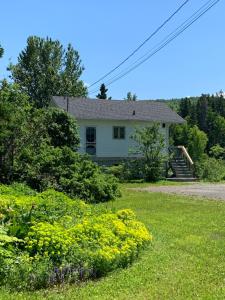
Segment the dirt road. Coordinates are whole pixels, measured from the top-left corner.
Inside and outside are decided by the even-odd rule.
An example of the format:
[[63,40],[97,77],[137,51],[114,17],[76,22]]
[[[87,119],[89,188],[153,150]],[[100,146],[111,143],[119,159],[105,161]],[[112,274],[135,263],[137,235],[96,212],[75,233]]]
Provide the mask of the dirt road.
[[191,184],[176,186],[155,186],[143,188],[139,189],[141,190],[145,190],[151,192],[160,192],[172,194],[177,194],[193,196],[197,196],[209,199],[215,199],[224,200],[225,202],[225,184],[219,184],[197,183],[193,183]]

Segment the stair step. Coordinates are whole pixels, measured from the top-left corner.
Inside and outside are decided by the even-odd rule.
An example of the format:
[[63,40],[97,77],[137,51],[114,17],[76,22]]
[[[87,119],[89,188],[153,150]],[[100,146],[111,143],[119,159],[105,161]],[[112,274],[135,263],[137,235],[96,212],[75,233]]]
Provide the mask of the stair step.
[[171,147],[171,153],[173,153],[173,155],[170,160],[170,164],[169,166],[172,170],[175,177],[171,178],[168,178],[168,180],[177,181],[195,181],[196,179],[194,176],[194,171],[190,166],[187,160],[191,159],[190,158],[185,147],[183,146],[173,146],[175,147]]
[[177,172],[189,173],[193,173],[193,171],[188,169],[189,168],[175,168],[173,169]]
[[186,165],[182,165],[172,164],[172,167],[177,168],[188,168],[188,166]]
[[186,165],[186,162],[178,162],[172,161],[171,164],[180,165]]
[[184,170],[175,170],[173,171],[177,174],[193,174],[193,172],[192,171]]
[[174,158],[170,160],[173,161],[177,161],[175,162],[181,161],[185,162],[185,160],[183,159],[178,159]]
[[178,170],[184,171],[182,170],[187,171],[189,171],[187,172],[191,171],[187,166],[183,166],[185,167],[181,166],[183,167],[179,166],[174,167],[176,166],[173,167],[174,169],[180,171]]
[[193,178],[193,174],[188,175],[186,174],[178,174],[180,175],[176,174],[176,178]]
[[181,178],[172,177],[170,178],[165,179],[169,181],[182,182],[192,182],[197,180],[198,179],[194,177],[190,178],[183,178],[179,177]]

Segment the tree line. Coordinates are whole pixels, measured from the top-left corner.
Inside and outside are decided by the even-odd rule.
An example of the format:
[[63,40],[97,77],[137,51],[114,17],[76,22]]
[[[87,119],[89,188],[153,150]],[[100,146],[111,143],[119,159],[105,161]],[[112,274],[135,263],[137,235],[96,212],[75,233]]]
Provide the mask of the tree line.
[[[194,99],[187,98],[181,99],[179,105],[178,112],[187,122],[186,126],[191,127],[196,126],[207,135],[207,142],[206,149],[207,153],[210,153],[210,150],[213,146],[218,145],[223,148],[225,147],[225,99],[223,94],[224,93],[220,92],[215,95],[203,94],[198,98],[192,98]],[[176,143],[182,141],[179,141],[180,137],[176,130],[173,135]],[[184,136],[182,140],[183,144],[187,143]]]
[[213,95],[203,94],[199,97],[185,98],[168,101],[168,104],[172,107],[176,109],[180,116],[186,120],[186,123],[182,125],[175,125],[171,126],[171,143],[175,145],[182,145],[186,146],[191,156],[195,163],[196,171],[197,176],[203,179],[217,181],[225,178],[225,99],[222,91]]

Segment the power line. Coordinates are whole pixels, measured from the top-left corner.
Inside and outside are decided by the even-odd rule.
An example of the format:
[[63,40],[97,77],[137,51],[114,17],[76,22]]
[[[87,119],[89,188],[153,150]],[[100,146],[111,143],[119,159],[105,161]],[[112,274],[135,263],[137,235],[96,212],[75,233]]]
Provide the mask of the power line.
[[95,85],[112,73],[121,66],[127,61],[141,48],[154,36],[176,15],[190,0],[187,0],[183,2],[182,5],[177,8],[162,24],[146,39],[129,55],[120,63],[96,81],[92,83],[89,87],[89,88]]
[[[105,86],[106,85],[112,80],[122,74],[127,70],[129,70],[131,66],[135,65],[136,63],[140,61],[145,57],[149,55],[153,50],[158,48],[163,42],[168,40],[168,38],[172,36],[175,33],[181,28],[183,28],[185,24],[189,22],[189,20],[191,20],[203,10],[212,0],[209,0],[203,5],[193,14],[187,19],[179,26],[162,40],[155,46],[148,51],[142,56],[135,61],[129,66],[127,67],[116,75],[112,77],[105,82]],[[96,91],[98,91],[97,89]]]
[[[134,66],[135,67],[129,68],[124,74],[124,70],[112,78],[108,80],[108,84],[105,85],[108,86],[120,79],[138,67],[149,59],[171,42],[177,37],[181,34],[187,29],[201,17],[214,6],[221,0],[217,0],[213,2],[209,1],[204,5],[196,12],[183,23],[178,27],[170,34],[159,43],[160,45],[159,47],[144,59],[139,63]],[[148,53],[147,53],[132,64],[133,65],[149,53],[149,50]],[[208,6],[208,7],[203,10],[202,8],[206,6],[210,2],[212,3]],[[92,94],[99,90],[95,90],[97,91],[89,92]],[[202,11],[198,14],[196,13],[200,11]],[[168,37],[172,35],[172,36],[173,37],[169,38]],[[197,14],[197,16],[193,18],[196,14]],[[187,21],[191,19],[191,21],[187,22]],[[182,26],[186,23],[188,23],[184,26]],[[181,28],[179,31],[177,29]],[[155,49],[156,47],[152,48]],[[120,76],[118,75],[123,74]],[[162,42],[165,41],[164,43]]]
[[[179,26],[162,40],[155,46],[148,51],[142,56],[135,61],[129,66],[122,71],[118,73],[118,74],[113,77],[112,77],[105,82],[105,86],[106,85],[111,82],[111,81],[119,76],[131,68],[131,66],[135,65],[136,63],[140,61],[145,57],[149,55],[153,50],[158,48],[158,46],[161,46],[164,41],[166,41],[181,28],[183,28],[185,24],[186,24],[191,20],[197,15],[204,10],[204,7],[208,6],[212,1],[213,0],[209,0],[203,5],[193,14],[187,19]],[[89,92],[92,93],[90,94],[97,92],[98,90],[97,88],[97,90],[93,92],[93,90]]]

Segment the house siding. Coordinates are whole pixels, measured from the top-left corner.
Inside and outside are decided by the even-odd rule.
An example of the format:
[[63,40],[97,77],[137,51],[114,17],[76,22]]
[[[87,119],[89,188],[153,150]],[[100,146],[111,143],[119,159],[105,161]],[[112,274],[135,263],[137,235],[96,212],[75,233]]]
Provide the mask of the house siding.
[[[96,127],[96,158],[124,158],[138,156],[131,152],[135,148],[135,143],[130,137],[134,132],[135,127],[141,127],[148,126],[152,124],[151,122],[139,121],[127,121],[93,120],[77,120],[79,126],[80,134],[80,144],[79,153],[86,153],[86,136],[85,138],[86,127]],[[125,127],[125,139],[113,139],[113,126],[118,126]],[[169,124],[166,124],[165,128],[160,127],[160,132],[164,135],[165,139],[165,148],[164,150],[167,154],[167,150],[169,145]]]

